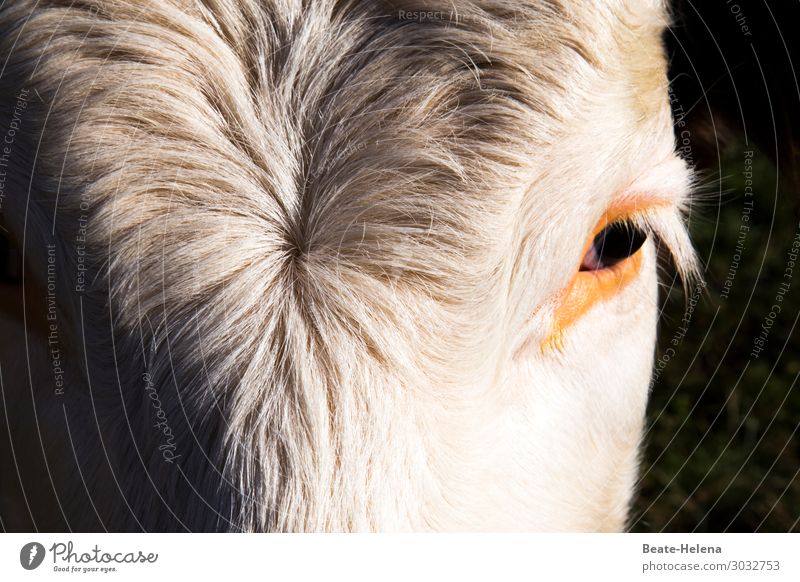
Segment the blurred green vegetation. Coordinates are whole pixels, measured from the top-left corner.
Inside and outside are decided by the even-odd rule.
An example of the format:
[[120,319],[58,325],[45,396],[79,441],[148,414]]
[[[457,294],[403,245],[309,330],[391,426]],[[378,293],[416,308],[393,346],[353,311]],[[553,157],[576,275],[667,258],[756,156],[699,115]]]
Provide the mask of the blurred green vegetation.
[[[757,358],[750,355],[782,284],[792,242],[799,233],[799,193],[778,179],[775,166],[757,149],[753,157],[753,197],[745,197],[745,147],[741,143],[725,151],[715,187],[705,187],[692,206],[691,230],[703,267],[707,286],[692,315],[691,324],[681,340],[681,330],[687,299],[678,282],[662,294],[663,308],[656,359],[663,358],[675,337],[679,343],[672,357],[662,366],[651,395],[640,492],[632,512],[631,531],[773,532],[800,531],[800,363],[800,261],[795,265],[791,285],[769,330],[765,346]],[[754,202],[747,222],[742,218],[747,200]],[[737,246],[744,246],[737,269],[734,262]],[[728,298],[722,292],[735,267]],[[751,227],[742,242],[740,224]]]

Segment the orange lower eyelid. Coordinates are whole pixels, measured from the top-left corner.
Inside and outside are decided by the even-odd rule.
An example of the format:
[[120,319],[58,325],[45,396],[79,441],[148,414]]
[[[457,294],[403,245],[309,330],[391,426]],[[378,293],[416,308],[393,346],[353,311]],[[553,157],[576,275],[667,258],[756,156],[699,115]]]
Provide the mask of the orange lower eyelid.
[[542,343],[542,349],[560,347],[565,330],[571,326],[597,304],[611,298],[636,278],[641,268],[643,257],[641,248],[635,254],[611,267],[594,271],[577,271],[560,296],[558,305],[555,311],[552,331]]

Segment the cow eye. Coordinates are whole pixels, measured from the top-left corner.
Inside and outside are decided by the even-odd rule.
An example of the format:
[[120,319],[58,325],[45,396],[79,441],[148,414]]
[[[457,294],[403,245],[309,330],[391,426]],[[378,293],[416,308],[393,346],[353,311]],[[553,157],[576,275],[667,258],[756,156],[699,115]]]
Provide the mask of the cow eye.
[[647,239],[647,233],[625,221],[619,221],[610,224],[601,230],[594,238],[581,263],[580,271],[593,271],[610,268],[633,255],[643,246]]

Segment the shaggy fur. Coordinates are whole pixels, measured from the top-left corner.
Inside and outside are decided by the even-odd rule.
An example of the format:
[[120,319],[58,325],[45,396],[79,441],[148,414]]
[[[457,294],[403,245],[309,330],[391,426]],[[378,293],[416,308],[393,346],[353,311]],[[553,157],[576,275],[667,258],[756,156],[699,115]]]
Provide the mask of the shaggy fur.
[[[656,229],[685,266],[691,257],[679,216],[690,177],[674,155],[661,34],[667,18],[656,0],[430,2],[334,0],[15,0],[0,7],[0,130],[6,130],[22,89],[30,92],[13,149],[2,221],[24,253],[27,285],[40,289],[26,305],[28,331],[16,335],[27,363],[14,381],[5,359],[5,391],[30,392],[43,458],[64,525],[73,529],[303,531],[503,529],[600,530],[622,528],[634,480],[656,321],[655,250],[649,243],[642,277],[569,330],[562,350],[543,353],[534,347],[548,334],[555,302],[577,266],[587,234],[614,199],[646,195],[659,202],[638,217]],[[63,394],[55,393],[51,355],[43,348],[53,320],[34,327],[34,312],[46,312],[49,282],[55,285],[57,335],[67,379]]]

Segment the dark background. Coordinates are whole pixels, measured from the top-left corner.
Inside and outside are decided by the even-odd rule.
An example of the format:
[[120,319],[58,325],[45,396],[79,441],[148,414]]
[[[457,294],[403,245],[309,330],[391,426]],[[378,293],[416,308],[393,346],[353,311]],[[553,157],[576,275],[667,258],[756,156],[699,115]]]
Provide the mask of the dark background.
[[[798,116],[800,100],[795,65],[800,64],[796,27],[800,25],[800,2],[698,0],[676,2],[674,25],[665,37],[671,60],[672,94],[677,136],[684,157],[700,171],[700,186],[691,209],[690,225],[707,284],[692,312],[690,325],[686,326],[687,301],[698,289],[691,285],[687,293],[665,272],[662,315],[657,360],[662,360],[651,398],[640,492],[631,516],[632,531],[800,531],[800,303],[800,256],[790,280],[784,278],[793,240],[800,235],[800,197],[798,193]],[[773,305],[781,306],[769,329],[763,351],[754,358],[752,350]],[[753,151],[753,196],[745,196],[745,154]],[[782,302],[775,301],[782,281],[791,285]],[[674,355],[666,353],[674,338],[678,342]],[[743,219],[748,202],[752,201],[752,211]]]

